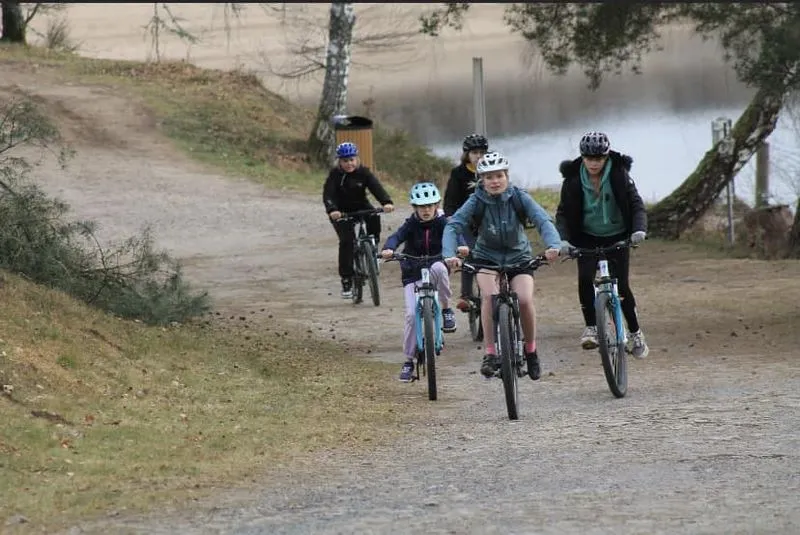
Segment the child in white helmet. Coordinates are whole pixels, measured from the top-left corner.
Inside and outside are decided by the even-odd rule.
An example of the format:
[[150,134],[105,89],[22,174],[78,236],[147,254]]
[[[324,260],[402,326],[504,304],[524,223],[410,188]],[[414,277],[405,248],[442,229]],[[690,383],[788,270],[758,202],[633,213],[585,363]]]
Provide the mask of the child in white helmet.
[[[439,210],[441,196],[437,187],[431,182],[421,182],[413,185],[409,196],[414,212],[385,242],[381,255],[384,259],[390,259],[399,245],[404,244],[403,253],[414,256],[434,256],[442,254],[442,239],[447,219]],[[448,268],[441,260],[430,262],[426,265],[420,261],[408,259],[401,261],[402,283],[404,287],[405,318],[403,351],[406,359],[401,370],[399,379],[405,383],[412,380],[416,350],[415,310],[416,304],[415,288],[421,284],[421,268],[426,267],[430,269],[431,280],[438,291],[439,300],[442,308],[443,331],[447,333],[456,331],[455,316],[450,306],[451,293]],[[458,246],[458,253],[464,255],[468,254],[468,247]],[[463,238],[458,241],[463,244]]]

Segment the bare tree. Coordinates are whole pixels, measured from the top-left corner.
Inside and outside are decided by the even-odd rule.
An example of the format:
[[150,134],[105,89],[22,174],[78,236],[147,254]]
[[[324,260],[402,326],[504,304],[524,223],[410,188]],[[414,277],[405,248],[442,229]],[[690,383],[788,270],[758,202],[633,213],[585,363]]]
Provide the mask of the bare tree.
[[346,107],[348,81],[351,59],[353,30],[356,20],[353,3],[333,2],[330,9],[329,35],[327,47],[325,74],[322,93],[315,123],[308,142],[309,155],[313,161],[326,165],[330,164],[335,137],[331,122],[333,116],[344,114]]
[[3,0],[0,4],[2,8],[2,34],[0,34],[0,41],[3,41],[15,43],[26,44],[26,34],[30,23],[35,16],[44,14],[48,12],[64,10],[68,5],[61,3],[22,3],[15,1],[11,1]]

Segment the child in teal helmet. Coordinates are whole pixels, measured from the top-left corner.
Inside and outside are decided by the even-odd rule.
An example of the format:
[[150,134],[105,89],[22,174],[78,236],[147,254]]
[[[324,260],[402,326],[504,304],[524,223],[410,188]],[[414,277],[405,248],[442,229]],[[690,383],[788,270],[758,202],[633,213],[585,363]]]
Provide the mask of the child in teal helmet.
[[[409,197],[414,211],[397,230],[385,242],[381,255],[384,259],[389,259],[400,245],[404,244],[403,253],[414,256],[433,256],[442,254],[442,239],[447,220],[439,209],[441,198],[438,188],[431,182],[419,182],[412,187]],[[431,280],[437,289],[442,312],[443,332],[456,332],[455,316],[450,306],[451,293],[448,268],[441,260],[425,263],[409,259],[401,262],[402,282],[404,289],[405,311],[404,343],[403,349],[406,360],[401,370],[400,380],[406,382],[411,380],[413,372],[413,363],[416,352],[416,338],[415,315],[416,299],[415,288],[421,284],[421,268],[426,267],[430,269]],[[464,256],[469,253],[461,238],[458,252]]]

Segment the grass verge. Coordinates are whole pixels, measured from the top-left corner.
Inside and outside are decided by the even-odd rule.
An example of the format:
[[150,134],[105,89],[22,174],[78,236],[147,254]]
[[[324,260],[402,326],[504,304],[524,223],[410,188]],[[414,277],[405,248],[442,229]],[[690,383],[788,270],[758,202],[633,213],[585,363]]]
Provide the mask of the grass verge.
[[[297,333],[287,332],[279,325],[248,329],[207,322],[172,328],[156,328],[107,316],[62,294],[29,283],[13,275],[2,273],[0,324],[0,379],[4,393],[0,397],[4,420],[0,438],[0,496],[0,526],[19,514],[26,518],[25,528],[50,530],[113,509],[139,510],[206,493],[213,486],[235,485],[322,447],[356,447],[387,438],[401,414],[386,365],[353,358],[337,347],[315,339],[312,352]],[[342,364],[331,369],[316,355],[322,351]]]
[[[298,106],[266,89],[254,74],[243,71],[225,71],[201,68],[185,62],[146,63],[131,61],[96,59],[38,48],[3,45],[0,49],[0,63],[39,69],[45,68],[76,83],[109,85],[132,91],[153,114],[160,129],[180,147],[201,162],[213,165],[231,174],[248,177],[275,189],[319,194],[327,171],[309,165],[304,154],[304,146],[313,123],[314,111]],[[373,134],[374,156],[380,177],[386,181],[396,196],[421,176],[443,181],[452,165],[448,160],[436,156],[401,131],[376,125]]]

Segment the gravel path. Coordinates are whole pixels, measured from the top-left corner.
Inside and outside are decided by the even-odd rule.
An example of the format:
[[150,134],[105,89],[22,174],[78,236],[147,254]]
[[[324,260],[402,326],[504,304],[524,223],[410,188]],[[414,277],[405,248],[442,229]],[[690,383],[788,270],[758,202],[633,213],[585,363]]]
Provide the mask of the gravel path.
[[[800,378],[794,350],[784,344],[765,354],[748,353],[745,346],[723,348],[712,339],[696,341],[690,356],[668,349],[683,338],[652,327],[648,332],[653,350],[650,360],[632,363],[629,397],[616,401],[607,390],[597,354],[575,349],[579,315],[575,307],[574,265],[541,273],[538,289],[542,320],[540,339],[546,376],[539,382],[523,381],[521,420],[507,421],[499,380],[485,381],[476,374],[479,352],[469,341],[463,318],[440,363],[440,401],[429,412],[422,384],[411,385],[425,409],[399,442],[358,456],[345,452],[320,452],[315,466],[278,475],[257,492],[231,492],[190,509],[132,518],[117,517],[73,528],[70,532],[201,533],[688,533],[799,533]],[[50,191],[60,194],[82,216],[100,221],[106,237],[122,237],[150,221],[161,244],[188,262],[187,275],[209,288],[221,306],[244,311],[265,306],[285,320],[308,326],[332,326],[337,340],[371,349],[373,357],[400,363],[401,293],[396,265],[387,265],[382,276],[386,305],[353,307],[334,296],[338,283],[333,263],[335,240],[317,199],[270,193],[256,185],[215,175],[173,153],[139,114],[122,114],[126,102],[100,89],[40,85],[22,75],[16,80],[88,121],[71,123],[75,137],[100,118],[109,119],[117,143],[83,143],[68,173],[40,169],[40,178]],[[387,216],[386,225],[396,229],[405,213]],[[697,292],[696,286],[686,285],[674,291]]]

